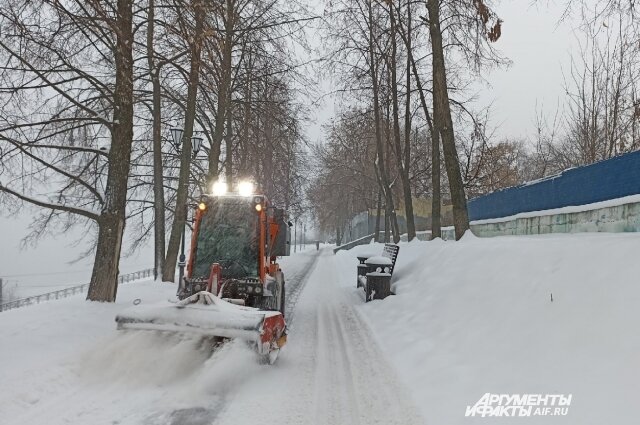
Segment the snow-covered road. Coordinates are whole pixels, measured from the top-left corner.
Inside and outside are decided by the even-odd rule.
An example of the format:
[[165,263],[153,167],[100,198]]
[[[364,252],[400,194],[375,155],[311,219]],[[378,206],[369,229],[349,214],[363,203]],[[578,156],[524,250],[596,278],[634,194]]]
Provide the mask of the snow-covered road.
[[86,303],[79,297],[2,314],[0,335],[11,336],[12,345],[3,345],[0,357],[8,367],[1,367],[0,418],[10,418],[10,424],[46,424],[191,425],[268,423],[295,424],[424,424],[389,365],[373,341],[368,329],[354,308],[363,301],[357,294],[340,285],[334,270],[331,249],[325,249],[318,254],[310,250],[282,260],[287,282],[287,304],[291,338],[274,366],[258,364],[252,351],[242,342],[229,343],[211,355],[207,346],[197,339],[146,332],[116,332],[113,316],[138,296],[146,302],[170,297],[175,287],[151,282],[123,287],[116,305]]
[[225,425],[252,423],[308,424],[398,424],[407,425],[424,423],[388,363],[375,344],[369,330],[353,307],[363,302],[354,293],[339,285],[332,262],[333,254],[328,248],[322,252],[296,305],[291,325],[290,342],[273,367],[264,368],[243,380],[241,386],[228,402],[215,423]]
[[[638,394],[640,337],[635,328],[640,319],[639,261],[640,234],[606,234],[549,235],[477,239],[470,234],[458,242],[440,241],[402,243],[393,279],[396,296],[364,304],[362,291],[355,288],[355,265],[359,254],[381,252],[381,244],[370,244],[332,255],[329,248],[320,252],[308,249],[281,260],[287,283],[289,342],[274,366],[260,365],[245,343],[231,342],[214,353],[197,339],[146,332],[116,332],[114,317],[139,297],[144,304],[165,300],[175,295],[175,285],[143,281],[120,287],[117,303],[88,303],[80,296],[0,313],[0,425],[80,424],[119,425],[240,425],[260,423],[305,424],[494,424],[565,425],[638,424],[635,402]],[[466,408],[487,394],[572,394],[570,410],[556,417],[538,413],[526,418],[465,417]]]

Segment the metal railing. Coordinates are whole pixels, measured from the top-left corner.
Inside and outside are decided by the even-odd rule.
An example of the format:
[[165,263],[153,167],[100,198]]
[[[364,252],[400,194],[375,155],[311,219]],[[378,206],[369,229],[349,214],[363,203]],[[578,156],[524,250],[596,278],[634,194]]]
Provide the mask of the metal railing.
[[[64,298],[77,294],[83,293],[88,290],[89,284],[83,284],[43,294],[23,298],[0,304],[0,312],[6,311],[31,305],[38,304],[42,302]],[[153,269],[146,269],[144,270],[125,274],[118,277],[118,283],[123,284],[153,276]]]
[[338,246],[337,247],[333,249],[334,254],[341,250],[348,250],[355,247],[356,246],[369,244],[374,238],[376,233],[372,233],[372,234],[362,237],[342,245]]

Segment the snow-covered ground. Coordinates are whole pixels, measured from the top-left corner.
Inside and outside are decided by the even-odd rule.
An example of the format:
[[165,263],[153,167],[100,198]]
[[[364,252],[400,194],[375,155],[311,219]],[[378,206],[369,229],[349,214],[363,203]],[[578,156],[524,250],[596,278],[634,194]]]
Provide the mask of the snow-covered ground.
[[[4,287],[5,291],[4,296],[6,301],[36,296],[88,284],[90,279],[92,269],[85,269],[76,271],[62,271],[54,272],[50,274],[45,272],[33,273],[23,273],[18,276],[12,275],[4,279],[5,282]],[[120,275],[151,269],[152,265],[141,263],[123,264],[120,268]]]
[[[24,298],[88,283],[92,272],[93,255],[79,259],[79,253],[86,250],[93,252],[85,243],[77,243],[90,233],[88,228],[77,227],[67,230],[60,234],[48,234],[39,240],[37,244],[24,244],[23,238],[33,230],[30,225],[33,218],[31,209],[23,209],[19,215],[10,217],[0,214],[0,231],[2,247],[2,255],[0,255],[0,278],[4,280],[5,298]],[[134,226],[126,227],[123,248],[123,254],[119,267],[122,274],[153,268],[153,246],[152,242],[139,246],[135,253],[130,253],[129,243]]]
[[[0,423],[21,424],[247,424],[251,423],[324,424],[636,424],[635,402],[640,392],[640,336],[635,329],[640,320],[637,253],[640,246],[640,234],[576,234],[478,239],[470,235],[459,242],[402,242],[394,277],[395,296],[365,304],[362,290],[356,289],[356,254],[364,252],[379,253],[383,246],[376,243],[333,255],[330,249],[304,251],[281,261],[287,279],[290,340],[274,366],[257,365],[254,354],[242,343],[229,343],[212,355],[198,340],[149,332],[115,332],[114,316],[138,297],[147,303],[172,297],[174,285],[145,282],[121,286],[116,304],[87,303],[82,296],[0,313]],[[573,394],[567,416],[518,418],[465,418],[465,409],[486,394]]]
[[[640,394],[640,334],[636,331],[640,318],[640,289],[639,234],[583,234],[516,237],[512,236],[480,239],[468,234],[459,242],[416,242],[402,244],[394,277],[396,296],[361,306],[359,310],[370,324],[381,347],[396,368],[429,423],[438,424],[618,424],[637,424],[637,399]],[[485,393],[498,394],[573,394],[567,416],[545,416],[522,418],[465,417],[465,407],[474,405]],[[364,252],[379,252],[381,246],[369,245],[338,253],[336,259],[342,285],[355,292],[355,255]]]
[[[153,303],[175,297],[175,285],[141,281],[120,286],[116,304],[86,302],[83,295],[0,313],[0,423],[33,425],[46,424],[150,424],[183,423],[180,409],[186,409],[188,417],[207,416],[207,412],[214,411],[225,393],[225,382],[232,382],[254,369],[260,371],[253,354],[241,344],[229,346],[212,356],[199,340],[189,337],[170,337],[150,332],[117,332],[114,319],[117,313],[131,306],[134,299],[140,298],[143,303]],[[297,295],[296,285],[314,259],[315,252],[308,251],[283,260],[288,271],[287,280],[293,299]],[[207,408],[204,412],[188,410],[194,406]]]
[[357,311],[362,302],[360,295],[340,287],[340,276],[334,268],[335,258],[330,249],[324,249],[295,307],[289,342],[275,366],[241,378],[237,391],[229,400],[215,423],[222,425],[253,424],[281,424],[294,425],[303,424],[336,425],[356,424],[417,425],[426,423],[413,404],[409,395],[375,342],[368,328]]
[[170,298],[175,290],[174,285],[144,282],[121,286],[116,304],[88,303],[77,297],[2,313],[0,317],[0,369],[3,384],[0,388],[0,413],[13,424],[221,424],[273,423],[294,424],[314,423],[333,424],[356,423],[423,424],[398,380],[392,367],[388,365],[355,309],[361,302],[357,295],[341,290],[332,268],[334,257],[329,248],[319,252],[306,250],[281,262],[286,273],[290,340],[274,366],[259,365],[253,352],[243,343],[230,343],[213,354],[199,340],[187,337],[173,337],[151,332],[115,332],[114,316],[137,298],[150,303]]

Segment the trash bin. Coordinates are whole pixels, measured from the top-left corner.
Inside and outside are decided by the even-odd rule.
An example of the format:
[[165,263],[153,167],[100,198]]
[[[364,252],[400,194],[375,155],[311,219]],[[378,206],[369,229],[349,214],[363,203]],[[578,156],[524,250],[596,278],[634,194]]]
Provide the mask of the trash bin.
[[384,272],[371,272],[366,274],[367,279],[366,292],[366,302],[370,301],[374,299],[383,299],[391,294],[391,274]]
[[391,294],[390,286],[391,284],[391,272],[392,260],[387,257],[381,256],[374,256],[366,259],[365,264],[367,267],[365,293],[367,302],[373,299],[383,299]]

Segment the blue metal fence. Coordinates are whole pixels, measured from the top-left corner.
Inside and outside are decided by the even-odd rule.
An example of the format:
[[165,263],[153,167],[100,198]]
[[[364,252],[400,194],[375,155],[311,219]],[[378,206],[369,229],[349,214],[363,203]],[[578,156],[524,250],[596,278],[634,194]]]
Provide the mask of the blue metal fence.
[[640,150],[586,166],[566,170],[559,174],[537,181],[501,190],[470,200],[468,206],[470,220],[478,220],[511,216],[519,213],[557,208],[568,206],[581,205],[613,199],[631,195],[640,194]]

